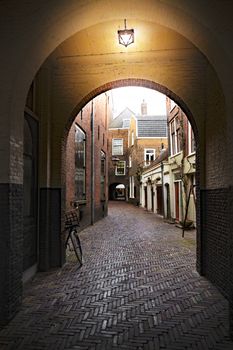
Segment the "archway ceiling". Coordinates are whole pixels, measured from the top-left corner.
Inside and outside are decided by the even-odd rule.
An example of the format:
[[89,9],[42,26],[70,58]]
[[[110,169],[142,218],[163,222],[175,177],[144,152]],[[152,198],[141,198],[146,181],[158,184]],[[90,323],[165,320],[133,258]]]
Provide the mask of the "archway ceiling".
[[171,30],[160,25],[153,23],[136,20],[128,20],[127,25],[128,28],[134,28],[135,34],[135,42],[126,48],[123,46],[118,44],[117,30],[123,28],[123,22],[120,20],[116,21],[106,22],[92,26],[80,31],[62,43],[57,49],[55,53],[55,57],[69,56],[107,55],[119,53],[134,53],[147,52],[171,49],[189,49],[194,47],[188,40]]
[[[70,113],[69,106],[76,104],[86,95],[91,91],[108,82],[122,79],[133,78],[152,80],[167,86],[169,76],[171,86],[177,86],[176,81],[176,72],[180,71],[180,67],[182,67],[183,73],[183,82],[181,81],[179,85],[181,90],[186,81],[188,70],[196,68],[199,73],[206,64],[206,59],[187,39],[172,30],[160,25],[154,23],[136,20],[128,20],[128,27],[134,28],[135,32],[135,43],[126,48],[118,43],[117,34],[117,30],[123,26],[122,21],[111,21],[98,24],[80,31],[65,41],[54,51],[48,60],[55,66],[54,75],[54,95],[58,101],[63,101],[61,108],[65,108],[63,115]],[[177,94],[180,92],[174,90]]]
[[[9,96],[13,93],[15,98],[20,101],[19,95],[24,100],[31,82],[36,73],[46,59],[54,50],[59,45],[72,35],[83,30],[89,31],[91,27],[105,22],[110,24],[113,20],[117,26],[123,26],[123,19],[127,18],[129,24],[136,25],[133,21],[139,20],[162,24],[178,33],[182,34],[204,53],[219,74],[222,82],[226,81],[226,88],[229,89],[228,78],[233,70],[229,68],[232,63],[228,58],[232,51],[231,47],[228,43],[232,33],[232,1],[203,0],[133,0],[100,0],[96,1],[76,0],[51,0],[31,1],[3,0],[1,4],[2,26],[1,35],[3,35],[2,48],[4,54],[2,58],[1,75],[4,85],[1,98],[9,102]],[[13,111],[11,103],[11,114],[18,115],[23,106],[16,103]]]

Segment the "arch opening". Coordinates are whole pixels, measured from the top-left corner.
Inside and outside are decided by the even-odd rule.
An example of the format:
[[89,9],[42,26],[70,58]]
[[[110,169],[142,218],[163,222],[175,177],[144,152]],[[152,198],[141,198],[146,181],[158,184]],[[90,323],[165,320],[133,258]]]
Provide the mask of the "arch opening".
[[[80,125],[85,117],[85,102],[88,109],[92,114],[93,102],[97,96],[107,96],[107,92],[115,88],[126,86],[133,86],[146,87],[166,94],[168,98],[173,97],[172,101],[176,101],[177,108],[187,115],[190,123],[194,128],[195,139],[196,143],[196,152],[195,171],[193,165],[192,169],[195,173],[195,193],[197,210],[191,209],[195,212],[192,218],[192,223],[197,229],[197,268],[200,268],[202,256],[200,254],[202,241],[201,241],[200,228],[198,218],[196,221],[196,213],[200,212],[199,192],[200,190],[200,178],[199,153],[197,127],[194,118],[186,104],[182,100],[166,87],[160,85],[150,81],[134,79],[127,79],[108,83],[92,92],[82,100],[82,102],[74,109],[65,129],[63,141],[66,146],[63,149],[63,161],[65,158],[65,152],[67,145],[67,138],[69,127],[73,125],[74,121]],[[137,190],[133,189],[130,189],[131,186],[128,179],[125,183],[110,181],[108,191],[108,198],[111,200],[117,200],[117,199],[130,201],[139,206],[143,206],[149,210],[164,216],[165,219],[170,220],[175,219],[179,224],[184,224],[184,217],[187,225],[189,220],[188,215],[185,219],[185,208],[179,208],[180,215],[172,218],[170,206],[172,202],[171,197],[171,190],[175,185],[174,183],[170,184],[166,183],[166,179],[163,179],[164,183],[158,182],[156,187],[156,179],[153,179],[154,185],[150,187],[150,193],[147,192],[147,200],[151,196],[150,204],[149,205],[145,203],[145,192],[143,183]],[[190,183],[193,183],[193,172],[189,177],[189,183],[187,188],[187,192],[182,194],[183,185],[180,185],[178,196],[186,195],[185,201],[188,201],[190,187]],[[119,197],[118,195],[117,187],[120,184],[125,187],[123,192]],[[102,205],[102,213],[107,213],[106,205]],[[96,137],[99,138],[99,127],[96,126]],[[67,168],[67,163],[63,162],[64,171],[61,172],[64,173]],[[81,203],[82,216],[85,216],[84,210]],[[64,194],[65,192],[65,177],[62,182],[64,186]],[[130,200],[130,197],[134,197],[136,200]],[[104,151],[109,154],[109,149]],[[188,207],[188,212],[191,210]],[[193,191],[191,195],[193,197]]]
[[[205,26],[205,10],[201,16],[197,15],[198,6],[183,11],[174,5],[155,2],[149,16],[138,1],[133,14],[129,11],[130,17],[145,21],[157,22],[177,33],[187,33],[189,43],[193,47],[178,47],[161,50],[145,50],[137,57],[133,52],[115,56],[120,62],[118,67],[114,66],[114,57],[111,62],[105,59],[93,62],[89,55],[87,61],[79,62],[60,46],[60,57],[49,57],[38,73],[37,89],[39,98],[31,116],[39,123],[40,136],[39,155],[40,165],[38,172],[40,215],[40,246],[45,249],[39,251],[40,270],[47,270],[54,266],[61,266],[64,261],[64,251],[60,236],[65,207],[64,162],[67,136],[75,115],[83,109],[85,105],[101,92],[107,91],[109,86],[116,84],[131,84],[134,79],[136,84],[149,84],[168,87],[167,93],[188,115],[196,136],[197,150],[196,172],[198,180],[196,184],[198,208],[197,216],[198,228],[198,271],[204,274],[217,285],[226,296],[232,299],[229,295],[229,280],[231,255],[227,243],[231,237],[226,223],[229,219],[228,207],[229,192],[227,186],[231,184],[226,155],[230,132],[231,124],[226,122],[225,93],[230,101],[229,72],[224,68],[232,65],[228,58],[227,50],[221,50],[217,27]],[[33,21],[33,30],[25,30],[30,21],[26,18],[25,27],[17,28],[21,22],[12,15],[10,40],[4,40],[4,45],[12,42],[12,36],[15,32],[20,39],[14,48],[4,50],[6,59],[3,68],[3,80],[5,84],[2,96],[3,127],[7,128],[7,137],[2,138],[1,148],[7,155],[4,159],[6,166],[1,173],[3,193],[10,198],[7,209],[3,211],[2,218],[8,217],[9,224],[10,234],[3,238],[3,247],[12,245],[16,242],[22,242],[22,214],[14,215],[22,211],[23,205],[22,185],[23,181],[23,119],[24,97],[27,85],[42,62],[61,42],[79,30],[85,33],[94,25],[103,24],[109,25],[109,21],[117,21],[123,15],[117,2],[110,3],[116,11],[106,11],[105,18],[99,8],[99,2],[95,4],[86,4],[83,10],[70,8],[67,1],[67,5],[58,5],[52,21],[41,30],[39,23],[41,19]],[[5,284],[13,287],[4,294],[2,305],[7,301],[5,296],[11,295],[13,301],[7,305],[9,319],[21,300],[20,288],[22,277],[8,262],[15,260],[15,265],[21,266],[22,251],[14,250],[9,257],[4,251],[7,275]],[[100,191],[102,198],[100,216],[108,210],[104,205],[106,194]],[[46,5],[39,11],[34,11],[35,18],[48,10]],[[223,218],[220,224],[215,217],[215,212],[220,212]],[[205,230],[205,245],[202,244],[201,229]],[[46,17],[51,15],[54,6],[50,4]],[[217,250],[213,243],[221,241],[221,247]],[[77,75],[71,77],[70,72],[75,72],[75,66]],[[201,202],[206,211],[201,211]],[[228,64],[222,64],[223,57]],[[70,120],[67,124],[67,116],[71,116]],[[104,165],[104,153],[101,161]],[[20,292],[14,296],[16,289]],[[225,86],[224,94],[221,86]],[[218,169],[222,170],[220,177]],[[79,104],[74,108],[77,100]],[[62,216],[60,204],[62,202]],[[6,183],[9,188],[4,187]]]

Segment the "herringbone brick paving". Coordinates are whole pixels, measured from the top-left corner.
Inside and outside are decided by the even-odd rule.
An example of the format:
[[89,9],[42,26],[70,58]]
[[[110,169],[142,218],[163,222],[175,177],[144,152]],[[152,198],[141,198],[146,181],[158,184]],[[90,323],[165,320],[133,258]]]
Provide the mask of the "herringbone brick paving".
[[218,291],[204,278],[199,276],[195,270],[195,234],[192,230],[185,234],[185,239],[181,239],[181,231],[173,225],[165,223],[161,218],[125,203],[111,203],[108,217],[86,229],[80,233],[85,259],[83,266],[80,270],[72,258],[62,269],[37,274],[33,281],[29,283],[25,289],[22,309],[12,321],[0,333],[0,349],[9,350],[17,349],[28,350],[57,349],[75,350],[135,349],[140,350],[175,349],[204,349],[233,349],[233,345],[228,336],[228,304]]

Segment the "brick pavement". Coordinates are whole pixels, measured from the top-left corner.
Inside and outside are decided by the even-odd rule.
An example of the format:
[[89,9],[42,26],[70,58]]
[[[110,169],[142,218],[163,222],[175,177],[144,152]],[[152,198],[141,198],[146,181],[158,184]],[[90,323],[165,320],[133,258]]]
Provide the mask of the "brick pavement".
[[111,203],[108,217],[81,232],[81,236],[85,260],[81,269],[72,261],[66,264],[63,269],[38,274],[26,287],[24,293],[23,307],[11,323],[0,332],[0,349],[7,350],[19,349],[26,350],[58,349],[75,350],[135,349],[139,350],[176,349],[217,349],[233,349],[233,345],[228,336],[228,304],[218,291],[204,278],[199,276],[195,270],[195,250],[194,231],[186,232],[185,239],[181,239],[181,230],[172,225],[163,222],[161,218],[125,203]]

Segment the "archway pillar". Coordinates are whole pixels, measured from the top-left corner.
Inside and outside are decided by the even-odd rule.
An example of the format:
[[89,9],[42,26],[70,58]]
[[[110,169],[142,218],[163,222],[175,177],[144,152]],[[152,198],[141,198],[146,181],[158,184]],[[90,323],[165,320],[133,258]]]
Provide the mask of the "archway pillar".
[[232,340],[233,338],[233,232],[232,228],[233,218],[233,187],[231,184],[228,189],[228,216],[229,220],[227,224],[228,224],[229,232],[229,243],[228,247],[229,251],[229,269],[228,273],[229,281],[229,322],[230,336]]
[[23,171],[22,167],[23,161],[23,113],[18,113],[18,119],[15,123],[7,118],[7,114],[4,110],[4,106],[0,104],[0,156],[1,160],[0,175],[0,266],[0,326],[6,324],[15,314],[21,305],[22,291],[23,255]]
[[52,135],[56,127],[51,120],[51,90],[52,70],[47,62],[38,73],[36,81],[36,92],[37,90],[36,107],[37,113],[40,117],[40,134],[39,157],[39,241],[39,270],[46,271],[53,267],[59,267],[63,265],[64,261],[64,249],[62,249],[61,230],[61,186],[54,185],[52,177],[52,152],[53,144]]

